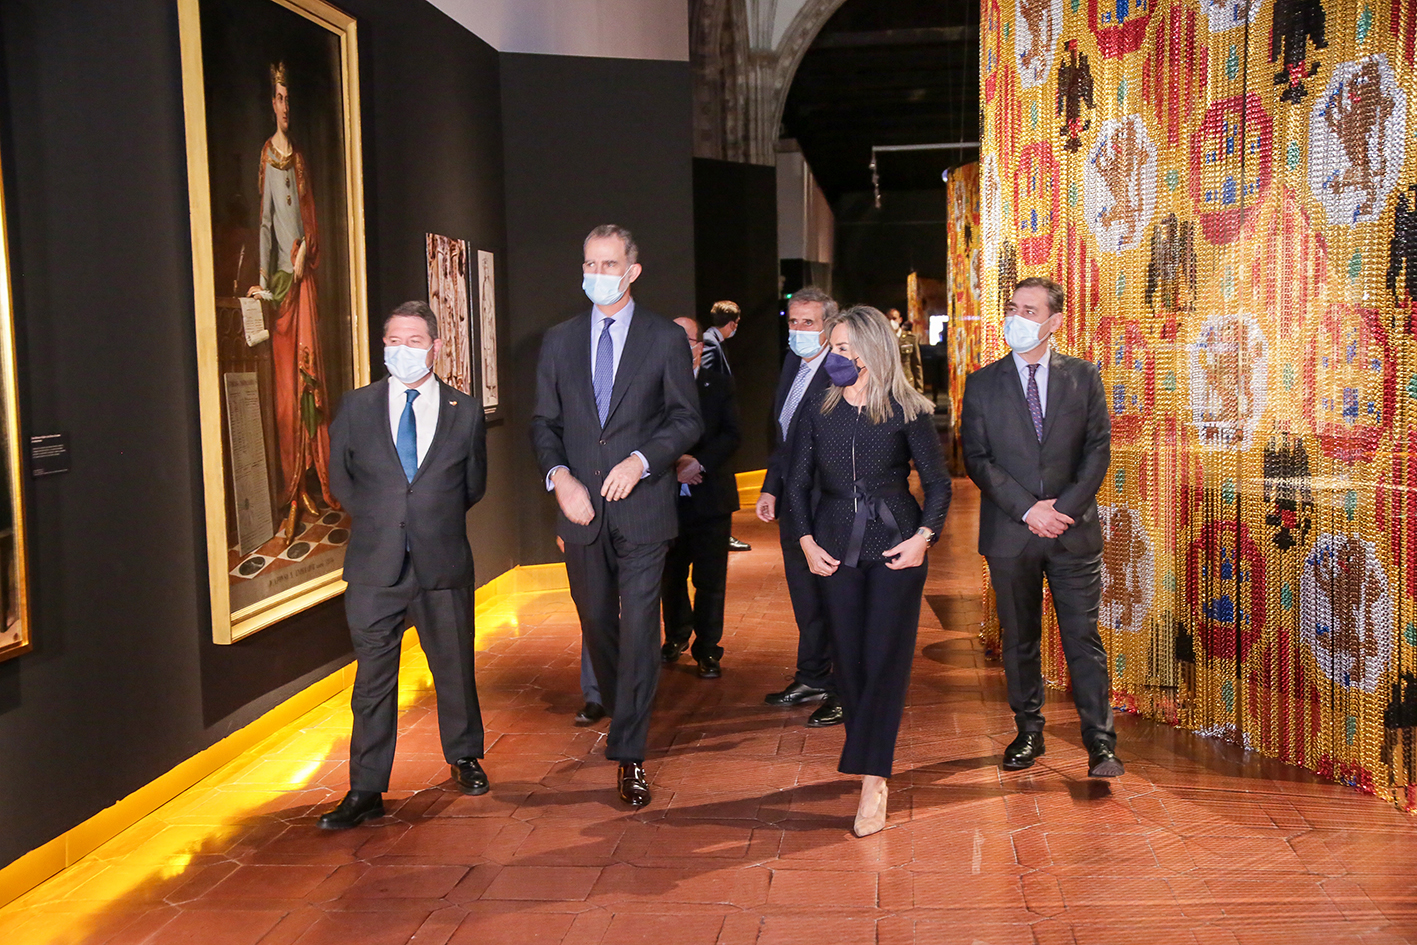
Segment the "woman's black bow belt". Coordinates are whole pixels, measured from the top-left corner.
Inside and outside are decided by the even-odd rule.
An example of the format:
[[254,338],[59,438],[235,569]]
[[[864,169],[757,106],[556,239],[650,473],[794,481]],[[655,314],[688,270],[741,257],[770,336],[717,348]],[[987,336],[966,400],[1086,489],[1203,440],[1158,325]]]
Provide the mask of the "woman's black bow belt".
[[856,567],[859,562],[867,525],[870,521],[880,521],[889,529],[891,536],[889,547],[899,544],[904,538],[896,520],[885,500],[889,497],[910,495],[905,485],[888,485],[868,490],[860,479],[853,483],[851,493],[827,491],[823,494],[836,498],[851,499],[855,501],[855,514],[851,535],[841,563],[849,567]]

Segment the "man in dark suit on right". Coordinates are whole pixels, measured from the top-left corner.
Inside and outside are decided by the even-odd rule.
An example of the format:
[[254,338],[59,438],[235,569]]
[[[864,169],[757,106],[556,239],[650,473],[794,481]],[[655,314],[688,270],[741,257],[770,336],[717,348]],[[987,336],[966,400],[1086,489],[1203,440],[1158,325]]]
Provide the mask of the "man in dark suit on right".
[[1012,353],[972,373],[967,380],[962,409],[962,447],[968,476],[982,489],[978,550],[987,558],[1001,626],[1007,690],[1019,734],[1004,751],[1003,769],[1024,770],[1044,753],[1044,692],[1040,656],[1044,575],[1051,590],[1092,777],[1117,777],[1125,771],[1116,753],[1107,655],[1098,631],[1103,542],[1096,497],[1110,464],[1111,419],[1099,370],[1094,364],[1052,350],[1048,338],[1064,322],[1064,291],[1052,280],[1034,277],[1019,282],[1006,309],[1004,332]]
[[[759,520],[786,522],[786,510],[778,505],[785,497],[792,438],[804,404],[830,383],[822,365],[828,350],[825,322],[837,313],[837,304],[827,293],[815,287],[806,287],[793,294],[788,304],[789,346],[774,400],[772,416],[772,448],[762,489],[755,510]],[[811,573],[799,542],[782,529],[780,535],[786,581],[800,637],[794,682],[785,689],[765,695],[766,704],[787,707],[820,700],[820,704],[805,724],[815,728],[841,724],[845,717],[832,678],[833,663],[825,614],[825,604],[819,579]]]

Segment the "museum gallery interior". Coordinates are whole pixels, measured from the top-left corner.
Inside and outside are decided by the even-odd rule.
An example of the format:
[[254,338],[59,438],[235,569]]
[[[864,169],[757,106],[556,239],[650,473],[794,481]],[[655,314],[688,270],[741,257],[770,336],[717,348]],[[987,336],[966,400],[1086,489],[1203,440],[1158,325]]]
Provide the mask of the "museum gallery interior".
[[[1417,41],[1417,2],[1384,0],[0,0],[0,895],[0,941],[14,945],[522,943],[1097,943],[1417,943]],[[944,525],[923,529],[929,558],[879,825],[862,830],[871,782],[842,749],[869,712],[839,653],[834,682],[803,683],[808,620],[794,579],[827,589],[809,540],[761,511],[784,467],[813,505],[843,500],[811,472],[838,389],[847,403],[878,374],[898,377],[948,468]],[[720,462],[733,535],[721,601],[722,657],[669,644],[646,669],[627,656],[642,608],[620,550],[615,664],[585,603],[587,549],[630,542],[630,513],[583,493],[617,530],[585,546],[558,470],[584,478],[572,440],[605,443],[654,359],[665,360],[663,389],[724,386],[737,407],[736,451]],[[1018,486],[1028,503],[1012,512],[977,438],[1033,423],[1043,464],[1051,430],[1084,416],[1105,435],[1084,525],[1101,533],[1090,600],[1119,776],[1099,764],[1078,673],[1076,591],[1049,568],[1039,648],[1044,710],[1017,712],[1018,601],[981,533],[998,513],[1027,541],[1020,510],[1067,505],[1071,487]],[[453,430],[473,430],[448,540],[472,550],[471,578],[428,580],[423,531],[399,531],[387,580],[367,578],[371,528],[413,523],[432,421],[444,456]],[[385,711],[398,736],[381,806],[338,819],[363,784],[366,665],[354,591],[409,581],[423,602],[391,617]],[[434,645],[432,595],[458,593],[470,623],[483,749],[449,753],[447,641]],[[574,337],[590,432],[548,415],[554,325],[604,316],[604,333]],[[1018,336],[1025,278],[1059,285],[1042,399]],[[367,499],[351,440],[365,402],[396,486]],[[694,465],[655,470],[648,440],[624,488],[691,497]],[[1020,373],[1013,406],[980,418],[978,372],[997,362]],[[861,528],[886,528],[889,509],[862,476],[844,500]],[[659,314],[684,326],[699,382],[677,347],[633,348]],[[630,678],[649,682],[644,746],[625,749]],[[818,422],[792,420],[812,377],[830,375]],[[1095,414],[1056,385],[1069,369],[1090,378]],[[397,351],[442,389],[419,406]],[[611,340],[612,310],[632,296],[627,341]],[[917,501],[941,489],[915,451]],[[890,357],[870,362],[867,327],[880,324]],[[715,597],[694,559],[694,608]],[[841,637],[846,610],[811,617]],[[799,321],[812,305],[844,326]],[[399,341],[410,321],[438,340]]]

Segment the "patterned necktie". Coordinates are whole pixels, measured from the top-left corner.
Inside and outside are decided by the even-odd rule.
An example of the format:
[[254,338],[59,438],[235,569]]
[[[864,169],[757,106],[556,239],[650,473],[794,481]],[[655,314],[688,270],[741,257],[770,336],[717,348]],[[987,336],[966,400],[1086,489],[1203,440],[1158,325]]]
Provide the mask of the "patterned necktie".
[[1043,436],[1043,422],[1044,418],[1039,389],[1036,376],[1039,364],[1028,364],[1029,375],[1027,389],[1027,402],[1037,437],[1041,443]]
[[407,399],[405,407],[399,422],[396,443],[396,450],[408,481],[412,482],[418,469],[416,420],[413,409],[413,402],[420,392],[415,389],[408,389],[406,393]]
[[784,441],[786,441],[792,418],[803,396],[812,372],[810,364],[804,359],[800,365],[792,386],[784,403],[782,411],[779,417],[779,424]]
[[615,319],[607,317],[604,321],[604,327],[597,343],[593,380],[594,393],[601,427],[607,419],[614,379],[613,344],[611,329]]

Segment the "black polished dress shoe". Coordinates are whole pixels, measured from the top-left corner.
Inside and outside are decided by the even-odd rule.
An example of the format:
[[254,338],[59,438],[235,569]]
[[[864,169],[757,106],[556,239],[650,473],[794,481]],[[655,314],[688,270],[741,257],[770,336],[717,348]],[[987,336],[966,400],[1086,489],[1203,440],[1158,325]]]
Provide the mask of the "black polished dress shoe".
[[319,818],[318,825],[322,830],[339,830],[352,828],[368,820],[384,816],[385,812],[381,792],[363,792],[350,790],[335,809],[324,814]]
[[487,793],[490,788],[488,778],[477,759],[469,757],[460,759],[450,766],[455,783],[464,794],[473,795],[481,795]]
[[698,677],[702,679],[717,679],[722,676],[720,662],[717,658],[707,657],[697,661],[698,663]]
[[826,690],[806,685],[799,682],[795,682],[784,690],[766,695],[764,700],[766,704],[778,706],[792,706],[807,702],[825,698],[827,694]]
[[822,703],[809,717],[806,723],[806,727],[817,728],[834,726],[844,723],[844,712],[839,699],[834,696],[827,696]]
[[606,717],[607,713],[605,709],[600,703],[592,702],[587,702],[574,718],[574,723],[579,726],[585,726],[592,725]]
[[622,800],[633,807],[642,807],[648,804],[651,798],[642,762],[636,761],[623,761],[619,763],[618,784],[619,795]]
[[734,537],[730,536],[728,547],[731,552],[751,551],[751,545]]
[[1004,770],[1011,771],[1023,770],[1033,765],[1036,759],[1045,753],[1043,733],[1039,732],[1021,732],[1005,749],[1001,766]]
[[1121,776],[1126,772],[1122,763],[1118,758],[1112,745],[1100,739],[1089,748],[1089,767],[1088,776],[1094,778],[1111,778]]
[[689,644],[687,639],[681,642],[677,642],[671,641],[664,643],[661,649],[661,658],[664,663],[673,663],[677,661],[682,653],[688,648]]

